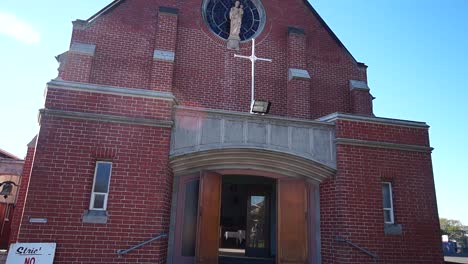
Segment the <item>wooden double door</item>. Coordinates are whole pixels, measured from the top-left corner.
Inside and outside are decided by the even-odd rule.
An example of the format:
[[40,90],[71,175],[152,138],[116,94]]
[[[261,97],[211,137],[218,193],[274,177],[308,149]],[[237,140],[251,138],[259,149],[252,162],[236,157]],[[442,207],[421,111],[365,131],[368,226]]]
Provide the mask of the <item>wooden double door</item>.
[[[276,235],[277,247],[276,254],[276,263],[281,264],[303,264],[307,263],[308,254],[307,207],[307,191],[305,181],[301,179],[284,178],[277,180],[277,200]],[[222,176],[213,172],[205,172],[200,175],[199,199],[195,256],[196,264],[217,264],[218,260],[220,229],[220,216],[222,181]],[[261,199],[261,195],[252,194],[255,200]],[[253,245],[250,250],[255,250],[255,241],[251,241]],[[255,220],[251,217],[251,221]]]

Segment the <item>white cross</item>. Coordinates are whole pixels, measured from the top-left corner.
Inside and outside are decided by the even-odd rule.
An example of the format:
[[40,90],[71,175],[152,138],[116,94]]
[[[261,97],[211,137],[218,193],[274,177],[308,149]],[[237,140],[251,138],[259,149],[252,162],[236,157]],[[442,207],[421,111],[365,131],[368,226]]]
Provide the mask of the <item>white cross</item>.
[[247,56],[239,55],[235,54],[234,57],[239,58],[249,59],[250,60],[252,64],[251,71],[251,102],[250,113],[252,113],[254,103],[255,99],[255,89],[254,91],[255,85],[255,63],[257,60],[264,61],[272,62],[272,60],[270,59],[260,58],[256,57],[255,52],[255,39],[252,39],[252,52],[251,56]]

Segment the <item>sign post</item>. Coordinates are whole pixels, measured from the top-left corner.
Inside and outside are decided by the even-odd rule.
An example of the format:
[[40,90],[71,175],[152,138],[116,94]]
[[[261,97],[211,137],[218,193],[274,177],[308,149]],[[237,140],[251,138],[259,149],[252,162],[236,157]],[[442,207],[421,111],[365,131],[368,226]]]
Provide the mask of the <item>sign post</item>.
[[11,245],[8,254],[6,264],[53,264],[55,253],[56,247],[56,243],[16,243]]

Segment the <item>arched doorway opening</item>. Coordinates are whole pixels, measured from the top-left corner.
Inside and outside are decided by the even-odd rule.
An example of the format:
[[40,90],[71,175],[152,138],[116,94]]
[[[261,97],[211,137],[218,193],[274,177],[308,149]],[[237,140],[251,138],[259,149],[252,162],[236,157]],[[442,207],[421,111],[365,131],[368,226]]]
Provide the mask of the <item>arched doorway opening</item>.
[[168,258],[168,263],[236,263],[235,258],[250,258],[248,263],[319,263],[320,256],[319,183],[325,178],[333,174],[334,170],[316,162],[287,154],[270,151],[250,149],[233,149],[194,153],[187,156],[173,159],[171,164],[175,174]]

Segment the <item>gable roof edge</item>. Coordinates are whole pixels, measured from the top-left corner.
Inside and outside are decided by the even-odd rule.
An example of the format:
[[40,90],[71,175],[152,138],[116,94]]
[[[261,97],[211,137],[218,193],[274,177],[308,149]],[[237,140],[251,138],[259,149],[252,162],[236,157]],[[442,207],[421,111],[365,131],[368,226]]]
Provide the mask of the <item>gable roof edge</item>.
[[345,51],[359,67],[367,67],[364,63],[360,62],[358,62],[348,49],[346,47],[332,30],[319,14],[314,8],[308,1],[309,0],[303,0],[304,3],[309,9],[317,18],[321,24],[327,31],[340,47],[344,49]]
[[126,0],[115,0],[109,4],[86,20],[87,24],[91,23],[97,19],[101,16],[111,11],[125,1]]
[[2,149],[0,149],[0,154],[7,157],[6,159],[18,160],[22,160],[20,158]]

